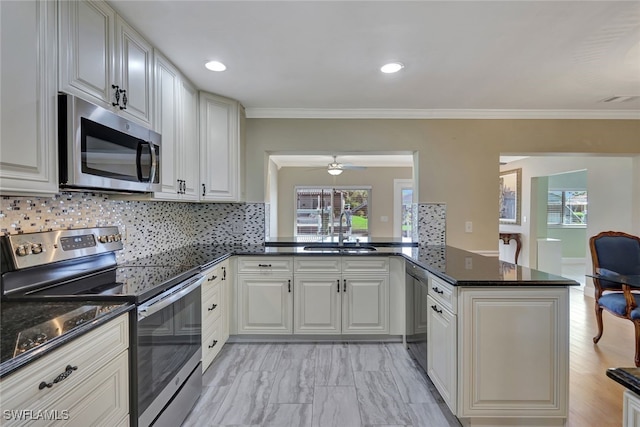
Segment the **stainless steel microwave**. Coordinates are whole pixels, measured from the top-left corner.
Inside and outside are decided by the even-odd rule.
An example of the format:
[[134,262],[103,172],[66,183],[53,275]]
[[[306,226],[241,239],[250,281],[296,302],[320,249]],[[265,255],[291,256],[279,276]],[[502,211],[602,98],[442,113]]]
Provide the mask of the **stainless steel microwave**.
[[72,95],[60,93],[58,97],[58,106],[59,176],[61,189],[82,189],[124,192],[149,192],[160,191],[161,137],[158,133],[125,119],[104,108],[92,104]]

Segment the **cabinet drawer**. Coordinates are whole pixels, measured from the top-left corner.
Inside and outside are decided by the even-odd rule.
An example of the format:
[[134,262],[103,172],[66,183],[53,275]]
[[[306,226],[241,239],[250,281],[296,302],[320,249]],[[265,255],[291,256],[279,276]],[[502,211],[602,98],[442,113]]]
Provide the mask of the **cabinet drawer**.
[[210,285],[214,285],[220,282],[223,278],[223,274],[222,265],[218,264],[219,265],[214,266],[203,273],[207,277],[203,283],[203,290]]
[[295,273],[324,273],[341,272],[342,268],[341,256],[308,257],[294,257],[294,269]]
[[292,272],[293,270],[292,266],[293,262],[292,257],[284,257],[275,256],[271,257],[239,257],[237,261],[238,263],[238,273],[273,273]]
[[[97,370],[128,348],[129,344],[128,315],[127,313],[61,347],[44,357],[28,365],[0,381],[1,394],[0,398],[4,409],[18,410],[23,409],[53,409],[52,404],[63,396],[79,387],[89,379]],[[38,389],[41,382],[52,383],[54,379],[66,370],[67,364],[77,368],[67,378],[49,388]]]
[[347,273],[355,272],[362,273],[370,273],[389,272],[389,261],[388,257],[353,256],[342,257],[342,272]]
[[220,318],[206,328],[203,328],[202,353],[202,368],[203,373],[213,361],[222,347],[224,343],[222,339],[222,323]]
[[205,292],[203,290],[202,301],[202,315],[203,333],[206,326],[219,318],[223,307],[220,305],[221,301],[221,284],[217,284]]
[[457,314],[457,296],[455,287],[441,279],[432,275],[429,275],[429,288],[428,293],[437,303],[441,304],[454,314]]

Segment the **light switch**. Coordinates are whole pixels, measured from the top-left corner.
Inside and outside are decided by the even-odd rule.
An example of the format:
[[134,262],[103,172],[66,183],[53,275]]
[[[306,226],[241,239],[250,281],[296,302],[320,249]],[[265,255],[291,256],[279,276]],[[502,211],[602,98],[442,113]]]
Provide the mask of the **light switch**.
[[466,223],[465,221],[465,232],[468,233],[472,233],[473,228],[472,227],[472,223],[471,221],[467,221]]
[[381,222],[385,222],[385,223],[389,221],[389,217],[387,216],[381,216],[380,219]]

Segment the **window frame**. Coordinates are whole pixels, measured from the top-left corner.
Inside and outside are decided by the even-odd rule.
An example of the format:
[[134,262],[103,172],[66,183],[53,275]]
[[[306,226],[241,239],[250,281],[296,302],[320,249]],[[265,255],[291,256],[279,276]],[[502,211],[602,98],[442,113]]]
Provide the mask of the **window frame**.
[[[586,206],[588,207],[588,190],[584,189],[554,189],[550,188],[547,190],[546,219],[546,224],[548,228],[586,228],[588,224],[588,215],[585,223],[579,224],[572,224],[564,222],[565,217],[565,213],[564,211],[567,198],[565,193],[576,192],[584,192],[587,198],[587,202]],[[561,193],[560,214],[561,222],[557,223],[549,223],[549,194],[553,192],[557,192]]]
[[[371,185],[295,185],[293,191],[293,221],[292,225],[293,237],[297,241],[299,237],[312,236],[310,235],[299,235],[297,229],[297,218],[298,208],[297,204],[298,198],[298,190],[310,189],[327,190],[335,191],[336,190],[360,190],[369,192],[367,201],[368,205],[368,213],[369,221],[367,225],[367,234],[366,238],[371,238],[371,220],[372,216],[371,214],[373,194],[372,187]],[[326,235],[318,234],[317,238],[330,237],[332,234]]]

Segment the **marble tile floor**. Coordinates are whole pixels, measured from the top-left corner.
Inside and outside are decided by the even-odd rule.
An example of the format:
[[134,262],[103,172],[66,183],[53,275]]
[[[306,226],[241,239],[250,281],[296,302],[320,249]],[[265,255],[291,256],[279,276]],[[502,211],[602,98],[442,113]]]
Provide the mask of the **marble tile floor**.
[[460,426],[422,370],[417,366],[400,343],[301,343],[245,344],[234,343],[225,345],[216,359],[204,374],[202,396],[182,426],[192,427],[213,426],[328,427],[402,426],[439,427]]

